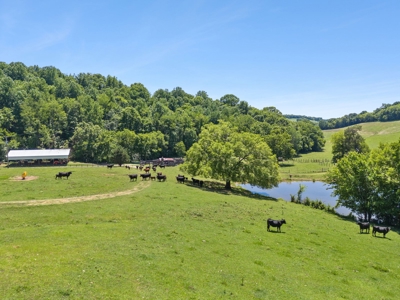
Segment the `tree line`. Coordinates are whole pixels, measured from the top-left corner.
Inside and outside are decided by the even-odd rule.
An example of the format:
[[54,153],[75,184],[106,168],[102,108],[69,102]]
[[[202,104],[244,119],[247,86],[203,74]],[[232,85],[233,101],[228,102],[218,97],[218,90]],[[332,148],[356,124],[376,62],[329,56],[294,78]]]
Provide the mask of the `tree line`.
[[211,99],[205,91],[198,91],[194,96],[177,87],[172,90],[160,89],[151,94],[143,84],[137,83],[126,85],[113,76],[87,73],[68,75],[63,73],[55,67],[27,66],[20,62],[5,63],[0,61],[0,159],[5,159],[6,149],[33,149],[72,148],[72,159],[84,162],[104,162],[112,160],[113,156],[126,157],[129,161],[167,157],[183,157],[191,146],[198,141],[202,128],[207,124],[218,124],[223,121],[234,125],[239,132],[257,134],[268,145],[275,156],[287,159],[312,151],[322,151],[325,141],[321,129],[314,123],[305,119],[294,122],[290,121],[275,107],[254,108],[246,102],[231,94],[225,95],[219,99]]
[[380,122],[393,121],[400,120],[400,102],[395,102],[392,104],[384,104],[379,108],[375,109],[373,112],[362,111],[360,114],[352,113],[339,118],[333,118],[326,120],[319,120],[319,126],[322,130],[340,128],[346,127],[362,123],[380,121]]

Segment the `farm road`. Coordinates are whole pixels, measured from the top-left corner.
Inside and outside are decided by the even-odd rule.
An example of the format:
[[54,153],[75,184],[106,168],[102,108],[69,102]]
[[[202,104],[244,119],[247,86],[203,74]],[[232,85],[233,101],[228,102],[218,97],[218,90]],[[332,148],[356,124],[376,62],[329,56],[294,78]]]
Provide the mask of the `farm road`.
[[15,201],[0,202],[0,206],[5,205],[10,206],[8,205],[15,206],[34,206],[47,205],[62,204],[80,202],[97,200],[111,198],[128,195],[138,192],[150,186],[150,182],[140,182],[135,188],[128,190],[110,193],[93,195],[64,198],[53,199],[37,200]]

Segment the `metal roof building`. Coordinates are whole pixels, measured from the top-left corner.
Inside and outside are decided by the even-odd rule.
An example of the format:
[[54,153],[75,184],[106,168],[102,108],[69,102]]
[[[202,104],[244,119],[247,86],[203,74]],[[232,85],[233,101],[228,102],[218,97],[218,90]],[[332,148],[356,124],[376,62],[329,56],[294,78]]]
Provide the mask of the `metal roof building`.
[[11,161],[23,160],[52,159],[68,159],[70,153],[70,149],[47,149],[43,150],[10,150],[8,153],[8,160]]

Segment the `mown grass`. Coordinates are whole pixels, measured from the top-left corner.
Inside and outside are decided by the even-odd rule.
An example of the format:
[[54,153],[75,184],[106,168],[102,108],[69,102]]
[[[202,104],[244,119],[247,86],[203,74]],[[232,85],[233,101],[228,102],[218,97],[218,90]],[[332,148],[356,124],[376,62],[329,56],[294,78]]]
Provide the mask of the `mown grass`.
[[[176,167],[162,170],[168,177],[167,182],[152,182],[148,188],[132,195],[109,199],[61,205],[8,207],[0,205],[0,288],[2,299],[265,299],[397,299],[400,289],[400,258],[398,254],[400,240],[397,232],[389,232],[386,238],[374,237],[370,234],[360,234],[356,224],[339,216],[292,203],[255,195],[240,189],[227,192],[216,182],[206,182],[204,188],[176,183],[174,176],[180,172]],[[286,218],[287,224],[282,226],[282,233],[267,232],[265,219],[270,218]],[[102,190],[103,179],[99,176],[92,178],[92,183]],[[54,173],[54,169],[42,168],[43,176]],[[81,170],[83,178],[92,173],[89,167]],[[31,194],[36,197],[41,191],[32,185]],[[73,176],[70,181],[78,180],[78,176]]]
[[[323,180],[327,170],[333,166],[331,162],[332,156],[332,146],[331,137],[334,133],[345,129],[340,127],[340,129],[328,130],[323,131],[326,142],[324,151],[320,152],[314,152],[306,154],[302,154],[300,157],[285,162],[281,164],[280,173],[282,180]],[[375,122],[359,124],[363,127],[360,133],[365,139],[370,148],[374,149],[378,147],[380,143],[386,143],[395,142],[400,139],[400,121],[395,121],[391,122]]]
[[[129,189],[135,186],[138,182],[130,182],[129,178],[126,174],[140,173],[135,169],[129,170],[123,167],[114,167],[108,170],[106,166],[78,167],[45,167],[9,168],[0,167],[0,189],[1,193],[0,202],[9,201],[32,200],[73,197],[106,193]],[[72,171],[73,172],[69,178],[55,179],[55,173],[61,172]],[[28,176],[32,176],[36,178],[32,180],[22,180],[21,174],[26,171]]]

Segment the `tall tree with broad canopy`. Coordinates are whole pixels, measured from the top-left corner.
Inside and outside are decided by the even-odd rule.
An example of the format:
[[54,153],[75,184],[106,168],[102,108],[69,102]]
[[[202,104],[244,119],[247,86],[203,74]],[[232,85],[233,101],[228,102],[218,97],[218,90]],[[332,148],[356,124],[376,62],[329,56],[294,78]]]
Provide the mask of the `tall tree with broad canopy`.
[[378,196],[376,203],[376,208],[375,215],[386,223],[398,226],[400,223],[400,139],[399,141],[380,145],[378,149],[372,150],[370,156],[370,164],[371,176],[376,186]]
[[348,153],[352,151],[359,153],[368,153],[370,150],[363,137],[358,133],[363,128],[360,126],[353,126],[349,127],[343,131],[340,131],[332,135],[332,151],[333,157],[332,161],[335,163],[341,159]]
[[332,194],[338,197],[337,206],[341,205],[350,209],[351,211],[363,216],[364,219],[369,221],[372,215],[376,210],[376,201],[378,197],[377,191],[374,182],[371,177],[371,170],[369,164],[369,154],[364,154],[351,151],[337,163],[335,167],[329,170],[327,176],[327,182],[330,184],[330,188],[334,190]]
[[193,176],[199,175],[208,178],[226,181],[225,188],[231,190],[231,182],[237,182],[248,183],[265,188],[270,188],[276,186],[279,182],[278,164],[276,157],[262,137],[255,134],[245,132],[243,133],[238,132],[231,124],[221,121],[219,125],[211,124],[205,125],[199,136],[199,141],[193,144],[186,154],[185,163],[181,166],[181,170],[187,172]]

